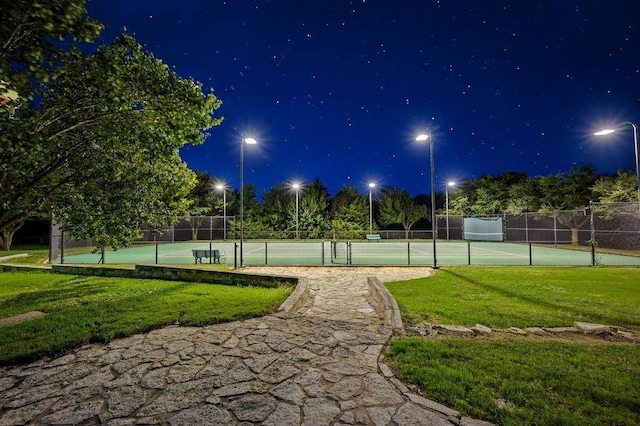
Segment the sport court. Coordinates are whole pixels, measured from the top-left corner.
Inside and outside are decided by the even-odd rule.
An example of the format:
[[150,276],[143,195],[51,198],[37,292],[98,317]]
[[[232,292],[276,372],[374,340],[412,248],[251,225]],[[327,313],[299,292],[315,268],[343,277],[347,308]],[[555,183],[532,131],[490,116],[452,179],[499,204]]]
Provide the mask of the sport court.
[[[243,241],[242,248],[244,265],[294,265],[299,266],[330,265],[368,265],[383,266],[416,265],[430,266],[434,264],[432,240],[332,241],[269,241]],[[436,241],[437,265],[493,265],[580,266],[592,265],[592,252],[580,250],[568,244],[555,246],[519,243],[468,241]],[[173,265],[196,264],[192,250],[218,250],[220,254],[220,264],[240,266],[240,243],[236,241],[189,242],[137,244],[130,248],[104,252],[104,264],[156,264]],[[598,252],[595,256],[596,264],[610,266],[640,266],[640,257]],[[64,264],[96,264],[100,262],[100,253],[69,254],[64,255]],[[203,264],[215,263],[211,257],[201,259]]]

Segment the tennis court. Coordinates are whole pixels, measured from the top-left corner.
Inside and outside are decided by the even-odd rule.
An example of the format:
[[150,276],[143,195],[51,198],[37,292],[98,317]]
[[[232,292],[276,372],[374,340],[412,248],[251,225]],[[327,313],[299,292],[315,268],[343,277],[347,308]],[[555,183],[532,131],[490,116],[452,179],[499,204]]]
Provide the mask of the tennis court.
[[[407,265],[434,265],[433,240],[351,241],[270,241],[244,241],[242,245],[243,261],[245,265]],[[462,241],[438,241],[436,245],[437,265],[525,265],[548,266],[577,266],[592,265],[592,252],[574,249],[571,245],[552,247],[521,243]],[[104,264],[195,264],[194,250],[218,250],[221,264],[240,266],[240,244],[236,241],[203,241],[193,242],[139,244],[129,248],[105,252]],[[616,254],[595,253],[596,265],[623,266],[640,266],[640,257]],[[63,263],[96,264],[101,261],[100,252],[80,254],[65,254]],[[204,264],[214,263],[214,258],[204,256],[200,261]]]

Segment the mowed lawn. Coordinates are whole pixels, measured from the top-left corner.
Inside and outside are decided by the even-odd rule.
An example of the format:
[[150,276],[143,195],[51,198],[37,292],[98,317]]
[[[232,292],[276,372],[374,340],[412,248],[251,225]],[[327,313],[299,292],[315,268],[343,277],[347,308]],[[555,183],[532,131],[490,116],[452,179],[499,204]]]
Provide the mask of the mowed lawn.
[[0,318],[8,317],[33,311],[45,312],[46,316],[30,319],[21,323],[0,327],[0,365],[33,359],[46,354],[61,354],[68,350],[90,342],[107,342],[114,338],[125,336],[171,324],[198,326],[261,316],[273,311],[288,297],[293,289],[284,287],[271,289],[155,280],[93,277],[53,274],[46,272],[0,272]]
[[[401,379],[418,385],[426,397],[439,401],[468,415],[504,425],[640,425],[640,343],[611,337],[589,337],[569,335],[519,336],[497,331],[488,337],[464,337],[442,336],[393,340],[387,354]],[[472,326],[479,323],[495,329],[569,326],[576,321],[592,322],[622,327],[640,336],[640,268],[621,268],[452,267],[439,269],[433,277],[386,284],[400,305],[406,327],[419,322]]]

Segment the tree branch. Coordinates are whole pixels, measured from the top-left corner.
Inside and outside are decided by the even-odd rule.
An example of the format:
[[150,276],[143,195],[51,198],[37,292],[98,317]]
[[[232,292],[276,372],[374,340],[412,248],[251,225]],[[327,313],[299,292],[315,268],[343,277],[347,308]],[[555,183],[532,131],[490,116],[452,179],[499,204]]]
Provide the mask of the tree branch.
[[[28,8],[25,10],[22,21],[16,27],[10,36],[2,46],[4,52],[9,52],[9,46],[14,43],[17,38],[19,33],[26,23],[28,19],[31,10],[36,0],[33,0]],[[6,54],[2,55],[6,57]]]

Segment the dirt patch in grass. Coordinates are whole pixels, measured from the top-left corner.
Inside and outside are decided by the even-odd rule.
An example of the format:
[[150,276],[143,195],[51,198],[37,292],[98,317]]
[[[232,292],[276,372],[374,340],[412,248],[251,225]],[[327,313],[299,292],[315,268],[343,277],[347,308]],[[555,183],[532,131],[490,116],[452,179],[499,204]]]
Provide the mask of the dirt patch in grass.
[[39,311],[31,311],[29,312],[13,316],[12,317],[0,318],[0,327],[19,323],[29,319],[41,317],[46,315],[46,313]]

